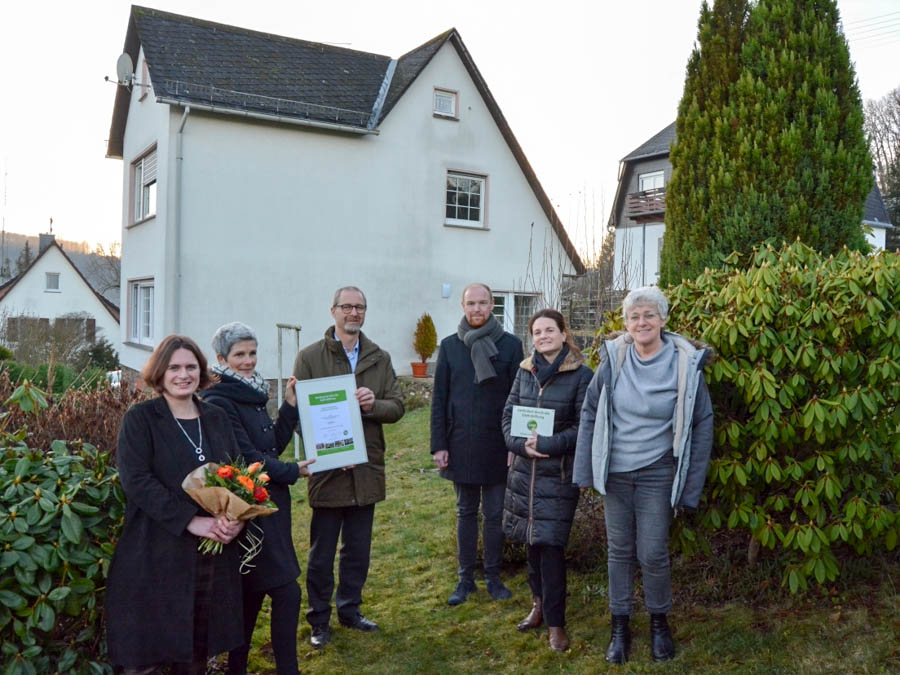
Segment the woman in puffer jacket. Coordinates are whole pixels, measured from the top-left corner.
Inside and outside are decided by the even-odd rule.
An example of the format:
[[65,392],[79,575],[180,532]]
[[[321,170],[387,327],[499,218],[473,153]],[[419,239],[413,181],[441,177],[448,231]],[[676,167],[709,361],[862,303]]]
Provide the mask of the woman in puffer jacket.
[[[505,406],[502,424],[507,447],[515,455],[508,475],[503,522],[506,538],[527,544],[528,580],[533,596],[532,611],[516,627],[521,631],[538,628],[544,621],[548,625],[550,648],[564,652],[570,644],[565,629],[566,575],[564,550],[567,543],[579,494],[571,479],[580,413],[585,394],[593,374],[586,365],[566,326],[563,316],[557,310],[543,309],[534,314],[528,323],[535,351],[521,363]],[[534,432],[529,439],[511,435],[513,405],[554,409],[553,435],[540,437]]]

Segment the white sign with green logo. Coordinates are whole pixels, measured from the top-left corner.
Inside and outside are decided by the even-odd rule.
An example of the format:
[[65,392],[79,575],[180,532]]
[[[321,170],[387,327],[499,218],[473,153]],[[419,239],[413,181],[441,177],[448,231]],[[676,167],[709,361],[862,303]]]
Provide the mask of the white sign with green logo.
[[367,457],[360,410],[355,394],[357,382],[352,374],[332,377],[298,381],[296,387],[299,416],[306,457],[317,459],[309,468],[311,472],[316,473],[325,470],[350,466],[368,462]]
[[513,406],[511,421],[511,436],[529,438],[536,432],[538,436],[552,436],[555,414],[553,409],[522,406]]

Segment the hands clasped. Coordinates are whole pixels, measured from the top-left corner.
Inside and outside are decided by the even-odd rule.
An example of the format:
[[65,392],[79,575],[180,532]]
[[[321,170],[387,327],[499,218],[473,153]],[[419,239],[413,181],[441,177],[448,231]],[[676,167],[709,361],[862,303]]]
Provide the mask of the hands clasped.
[[240,521],[230,520],[226,518],[217,518],[201,516],[194,516],[186,528],[190,533],[196,536],[205,538],[225,544],[230,543],[240,533],[244,526],[244,522]]

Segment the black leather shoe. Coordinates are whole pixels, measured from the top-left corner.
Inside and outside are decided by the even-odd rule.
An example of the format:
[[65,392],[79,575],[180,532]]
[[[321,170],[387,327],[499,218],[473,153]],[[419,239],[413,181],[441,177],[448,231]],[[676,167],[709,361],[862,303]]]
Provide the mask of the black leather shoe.
[[489,594],[493,599],[499,601],[508,599],[512,597],[512,594],[499,578],[491,578],[486,580],[486,587]]
[[451,595],[448,600],[448,605],[455,606],[463,603],[467,600],[468,595],[476,591],[476,587],[473,581],[460,581]]
[[664,661],[674,658],[676,651],[670,628],[667,622],[667,618],[666,614],[651,614],[650,629],[651,654],[654,661]]
[[321,624],[319,625],[313,625],[310,637],[310,643],[313,648],[320,649],[324,648],[329,643],[331,636],[331,629],[329,624]]
[[339,616],[339,623],[344,627],[367,632],[378,630],[378,624],[366,618],[360,613],[356,613],[352,618],[348,619]]
[[630,648],[631,638],[628,615],[613,615],[611,617],[611,638],[605,654],[605,660],[609,663],[622,665],[627,661]]

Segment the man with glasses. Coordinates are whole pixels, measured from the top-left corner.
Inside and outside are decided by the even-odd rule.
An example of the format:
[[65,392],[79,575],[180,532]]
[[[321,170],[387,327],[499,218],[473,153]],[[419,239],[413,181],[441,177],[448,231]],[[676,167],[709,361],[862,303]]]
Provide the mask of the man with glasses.
[[357,287],[345,286],[335,292],[331,309],[334,325],[328,328],[323,339],[301,350],[294,364],[294,376],[300,380],[355,373],[357,385],[356,395],[361,410],[368,462],[357,466],[314,473],[309,480],[309,502],[314,511],[310,525],[310,545],[306,584],[310,607],[306,617],[312,628],[310,642],[313,647],[322,649],[330,640],[331,599],[334,588],[334,561],[339,535],[342,542],[336,603],[339,622],[342,626],[363,631],[377,631],[378,625],[361,614],[362,590],[368,574],[375,503],[385,499],[384,440],[382,424],[396,422],[404,415],[404,408],[389,354],[375,344],[361,331],[367,308],[365,294]]

